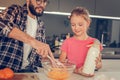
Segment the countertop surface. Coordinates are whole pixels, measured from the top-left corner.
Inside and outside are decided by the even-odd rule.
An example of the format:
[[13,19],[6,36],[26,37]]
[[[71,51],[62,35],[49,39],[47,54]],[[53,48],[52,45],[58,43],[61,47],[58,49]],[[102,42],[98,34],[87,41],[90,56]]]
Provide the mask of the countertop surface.
[[[120,78],[119,73],[120,75],[120,72],[96,72],[94,77],[90,77],[89,79],[89,77],[85,77],[77,74],[72,73],[74,74],[70,74],[72,75],[67,79],[64,80],[119,80]],[[17,73],[15,74],[15,78],[11,80],[54,80],[49,78],[48,78],[46,74],[43,72],[39,72],[41,73]],[[18,75],[19,77],[20,78],[17,77]]]
[[[120,80],[120,60],[103,60],[103,66],[101,70],[100,68],[100,70],[95,72],[95,76],[94,77],[90,77],[89,79],[89,77],[85,77],[74,73],[72,73],[68,79],[65,80]],[[42,67],[39,72],[40,73],[15,73],[15,75],[14,79],[11,80],[53,80],[49,78],[48,78],[46,74],[45,75],[44,71]]]

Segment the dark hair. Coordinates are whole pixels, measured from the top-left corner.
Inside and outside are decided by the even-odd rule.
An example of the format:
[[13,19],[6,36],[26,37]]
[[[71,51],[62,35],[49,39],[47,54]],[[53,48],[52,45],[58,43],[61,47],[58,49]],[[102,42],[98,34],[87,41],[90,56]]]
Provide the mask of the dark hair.
[[86,8],[82,7],[75,7],[77,8],[73,9],[69,18],[70,20],[72,16],[75,15],[79,16],[83,16],[83,17],[87,22],[88,20],[91,21],[91,18],[89,16],[89,12]]

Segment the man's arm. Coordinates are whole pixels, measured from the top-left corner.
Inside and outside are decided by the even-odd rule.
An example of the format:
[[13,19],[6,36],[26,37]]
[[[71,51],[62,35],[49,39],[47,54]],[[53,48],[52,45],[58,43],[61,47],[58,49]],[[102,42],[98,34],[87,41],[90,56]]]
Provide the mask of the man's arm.
[[49,45],[41,42],[39,41],[27,34],[15,27],[14,27],[10,33],[9,33],[8,37],[11,38],[21,41],[30,45],[34,48],[36,49],[37,53],[43,56],[43,57],[47,57],[45,56],[49,53],[51,53],[51,51]]

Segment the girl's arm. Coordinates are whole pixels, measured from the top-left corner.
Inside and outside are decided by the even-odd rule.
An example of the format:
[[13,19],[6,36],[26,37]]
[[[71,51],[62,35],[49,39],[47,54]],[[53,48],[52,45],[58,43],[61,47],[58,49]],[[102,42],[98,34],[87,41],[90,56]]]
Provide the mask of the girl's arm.
[[67,58],[66,52],[62,51],[61,52],[59,59],[60,62],[66,62],[66,56]]

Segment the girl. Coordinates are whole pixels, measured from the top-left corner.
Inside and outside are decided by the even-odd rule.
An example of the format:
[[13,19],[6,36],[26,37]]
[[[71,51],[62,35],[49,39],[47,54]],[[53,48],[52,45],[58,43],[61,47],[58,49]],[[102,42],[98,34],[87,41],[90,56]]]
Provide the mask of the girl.
[[[90,74],[86,74],[82,72],[83,64],[84,66],[85,59],[87,55],[88,49],[89,51],[90,45],[97,39],[90,37],[87,33],[87,31],[90,25],[91,21],[91,19],[90,19],[88,10],[82,7],[78,7],[74,9],[73,10],[69,18],[70,18],[71,27],[74,34],[74,36],[65,40],[62,45],[61,48],[61,54],[59,58],[59,59],[61,62],[65,62],[66,58],[67,58],[69,62],[74,63],[76,66],[75,73],[76,73],[86,76],[94,76]],[[96,68],[98,69],[102,67],[101,56],[100,56],[96,58]],[[100,50],[102,50],[102,48],[100,45]]]

